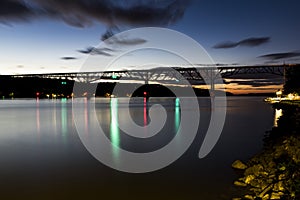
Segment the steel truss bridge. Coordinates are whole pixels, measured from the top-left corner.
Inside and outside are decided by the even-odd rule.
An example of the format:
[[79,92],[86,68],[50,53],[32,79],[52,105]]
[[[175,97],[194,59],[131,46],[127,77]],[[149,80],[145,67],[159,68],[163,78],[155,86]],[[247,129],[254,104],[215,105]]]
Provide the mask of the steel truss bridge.
[[73,80],[77,82],[81,82],[90,83],[104,81],[114,81],[118,82],[127,81],[143,81],[146,85],[150,82],[165,83],[172,83],[179,84],[184,81],[188,81],[192,84],[201,84],[209,82],[214,89],[214,84],[220,77],[224,78],[228,78],[233,77],[237,75],[252,74],[271,74],[280,76],[284,76],[287,69],[293,67],[300,67],[300,64],[293,64],[287,65],[283,64],[281,65],[257,65],[253,66],[221,65],[211,65],[191,67],[161,67],[149,69],[137,70],[106,71],[92,72],[82,72],[60,73],[38,74],[30,74],[12,75],[12,77],[27,77],[46,78],[68,80]]

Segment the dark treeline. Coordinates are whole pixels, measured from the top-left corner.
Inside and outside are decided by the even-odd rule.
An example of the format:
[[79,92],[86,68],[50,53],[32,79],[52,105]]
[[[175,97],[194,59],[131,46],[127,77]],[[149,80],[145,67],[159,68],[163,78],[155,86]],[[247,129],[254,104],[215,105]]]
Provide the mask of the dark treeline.
[[286,70],[285,79],[286,77],[286,79],[284,87],[284,93],[287,94],[296,92],[296,93],[300,94],[300,67],[293,67]]
[[59,95],[63,97],[66,96],[70,96],[72,92],[74,82],[69,80],[48,79],[36,78],[32,77],[20,78],[14,78],[10,76],[0,76],[0,94],[2,98],[34,98],[38,96],[42,98],[47,96],[47,94],[52,95],[52,94]]
[[[117,83],[108,83],[110,82],[102,83],[76,83],[77,90],[73,91],[75,82],[71,80],[63,79],[53,79],[29,77],[20,77],[16,78],[9,76],[0,76],[0,97],[4,99],[15,98],[37,98],[35,97],[44,98],[69,98],[73,95],[76,97],[85,96],[108,97],[113,94],[115,96],[124,97],[128,96],[141,97],[145,96],[150,97],[169,97],[176,96],[174,92],[181,95],[179,96],[190,96],[185,87],[174,86],[170,86],[166,87],[162,85],[154,84],[146,85],[134,83],[118,83],[118,89],[115,89]],[[209,90],[193,88],[193,90],[196,96],[209,96]],[[131,95],[130,91],[130,87],[133,92]],[[228,92],[227,95],[231,95]]]

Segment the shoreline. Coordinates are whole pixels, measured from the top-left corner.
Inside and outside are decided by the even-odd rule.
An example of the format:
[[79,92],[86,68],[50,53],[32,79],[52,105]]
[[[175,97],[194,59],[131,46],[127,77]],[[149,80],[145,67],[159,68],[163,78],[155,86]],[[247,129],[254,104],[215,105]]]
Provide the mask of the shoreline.
[[299,133],[300,121],[300,102],[284,101],[281,102],[272,104],[274,108],[283,110],[283,116],[279,118],[277,127],[273,127],[272,130],[266,132],[263,150],[255,155],[246,162],[238,160],[233,163],[232,166],[238,172],[243,174],[234,183],[241,193],[240,197],[231,198],[234,200],[250,199],[249,200],[261,199],[265,200],[270,199],[281,199],[294,200],[300,198],[300,137]]

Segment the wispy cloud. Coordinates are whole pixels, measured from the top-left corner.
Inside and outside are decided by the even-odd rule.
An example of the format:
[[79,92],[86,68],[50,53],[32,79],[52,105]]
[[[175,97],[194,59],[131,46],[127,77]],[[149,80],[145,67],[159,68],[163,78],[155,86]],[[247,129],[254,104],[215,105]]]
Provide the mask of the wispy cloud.
[[112,39],[108,41],[108,43],[113,42],[114,44],[123,45],[137,45],[142,44],[147,42],[147,40],[140,38],[117,38],[113,37]]
[[112,53],[116,51],[110,48],[103,48],[89,47],[85,48],[87,49],[82,50],[78,50],[78,52],[85,54],[96,55],[111,56],[112,56]]
[[217,44],[214,46],[212,47],[216,49],[221,49],[234,48],[238,46],[254,47],[259,46],[263,44],[268,43],[270,41],[270,37],[252,37],[236,42],[228,41]]
[[262,58],[272,60],[288,59],[290,58],[299,57],[300,55],[300,51],[293,51],[291,52],[285,52],[277,53],[267,54],[259,56],[259,58]]
[[265,64],[278,64],[281,62],[278,60],[268,60],[263,63]]
[[119,36],[116,34],[115,33],[120,31],[119,28],[114,26],[115,27],[108,28],[104,34],[102,35],[101,40],[103,41],[110,46],[117,46],[115,45],[123,46],[134,45],[138,45],[143,44],[147,42],[147,40],[140,38],[131,38],[125,35]]

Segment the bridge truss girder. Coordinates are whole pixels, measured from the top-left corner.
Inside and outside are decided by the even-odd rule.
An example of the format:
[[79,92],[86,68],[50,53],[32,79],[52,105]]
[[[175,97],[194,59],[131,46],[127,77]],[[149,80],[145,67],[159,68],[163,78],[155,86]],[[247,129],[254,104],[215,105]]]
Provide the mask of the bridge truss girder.
[[242,66],[210,67],[183,68],[177,67],[162,67],[150,69],[140,70],[107,71],[93,72],[84,72],[62,73],[40,74],[32,74],[16,75],[12,75],[12,77],[36,77],[41,78],[64,79],[73,80],[79,82],[85,82],[89,83],[96,82],[103,80],[112,80],[120,82],[124,80],[144,81],[145,83],[154,82],[173,82],[179,84],[184,81],[190,81],[196,83],[203,83],[209,81],[215,81],[216,77],[228,78],[232,77],[236,75],[247,74],[271,74],[280,76],[284,76],[285,70],[288,67],[294,67],[300,65],[267,65],[263,66]]

